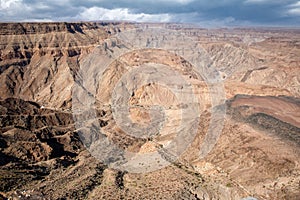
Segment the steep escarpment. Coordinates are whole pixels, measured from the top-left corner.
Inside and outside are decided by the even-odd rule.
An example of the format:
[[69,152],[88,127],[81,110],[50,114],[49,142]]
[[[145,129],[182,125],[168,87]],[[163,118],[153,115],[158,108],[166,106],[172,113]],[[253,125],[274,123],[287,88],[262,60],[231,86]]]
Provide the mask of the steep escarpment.
[[124,30],[124,25],[111,23],[10,23],[2,23],[1,26],[0,39],[1,61],[7,62],[11,59],[21,59],[30,58],[35,51],[39,51],[40,55],[53,51],[52,55],[56,49],[58,54],[66,53],[70,56],[75,56],[75,52],[72,53],[72,49],[76,47],[78,48],[82,47],[82,48],[96,45],[100,40],[107,38],[111,34]]
[[130,25],[107,23],[29,23],[13,24],[2,24],[0,38],[0,69],[1,75],[0,91],[2,100],[9,97],[15,97],[38,102],[45,106],[70,108],[70,90],[74,79],[74,75],[79,68],[79,60],[83,57],[103,40],[113,34],[130,27]]
[[[94,29],[98,29],[101,27],[117,25],[120,23],[109,23],[103,22],[95,23],[97,22],[85,23],[77,23],[55,22],[50,22],[48,23],[3,23],[1,24],[2,26],[1,30],[0,35],[12,35],[33,34],[44,34],[54,32],[66,32],[75,33],[77,32],[84,33],[84,31]],[[106,31],[110,31],[109,29]]]

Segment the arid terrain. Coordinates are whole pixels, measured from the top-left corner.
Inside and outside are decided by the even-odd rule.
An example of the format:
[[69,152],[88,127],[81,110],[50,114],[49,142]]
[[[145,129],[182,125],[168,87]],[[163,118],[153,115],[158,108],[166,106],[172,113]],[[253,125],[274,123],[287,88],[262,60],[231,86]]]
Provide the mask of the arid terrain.
[[[298,200],[300,196],[300,29],[258,28],[207,29],[177,24],[144,24],[99,22],[61,23],[0,23],[0,199],[203,199],[238,200],[249,197],[259,199]],[[129,165],[123,170],[110,166],[111,163],[138,159],[141,154],[139,173],[130,170]],[[102,139],[119,148],[121,153],[105,155],[106,150],[96,151]],[[151,161],[142,156],[154,152],[161,160],[156,165],[170,164],[149,171],[146,165]],[[168,146],[173,139],[176,144],[188,144],[175,159],[168,153]],[[212,133],[221,132],[216,139],[209,140],[212,147],[206,156],[200,156],[210,129]],[[115,113],[117,103],[126,100],[129,107],[128,115]],[[164,120],[165,124],[156,135],[150,135],[152,119],[159,124]],[[116,118],[129,118],[135,126],[122,128]],[[137,137],[130,133],[141,127],[146,127],[147,137]],[[217,73],[218,81],[210,83],[207,68]],[[158,105],[164,109],[164,115],[155,110],[150,110],[151,105]],[[175,136],[181,132],[194,133],[193,138]],[[219,108],[223,113],[220,119],[211,123]],[[206,67],[197,71],[194,61]],[[200,115],[196,124],[191,121],[196,113]],[[127,157],[124,152],[133,152],[135,156]],[[101,72],[103,62],[107,63],[107,68]],[[128,94],[122,90],[122,85],[129,89]],[[152,79],[151,83],[143,83],[146,78]],[[127,74],[133,71],[137,74],[133,77]],[[221,91],[211,89],[216,84]],[[173,78],[179,73],[182,79]],[[156,84],[165,80],[166,85]],[[147,73],[154,76],[138,76]],[[89,143],[91,136],[97,138]],[[205,56],[194,59],[198,54]],[[198,110],[189,109],[196,105]],[[192,101],[195,96],[197,105]],[[128,80],[119,82],[124,77]]]

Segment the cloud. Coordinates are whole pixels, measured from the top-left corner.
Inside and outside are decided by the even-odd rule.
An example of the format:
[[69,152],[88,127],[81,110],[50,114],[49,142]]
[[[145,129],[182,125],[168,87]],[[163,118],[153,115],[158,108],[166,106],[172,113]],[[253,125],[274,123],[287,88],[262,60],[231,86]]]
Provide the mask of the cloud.
[[247,0],[243,3],[248,4],[253,4],[268,3],[274,3],[274,1],[270,0]]
[[288,6],[289,10],[288,8],[287,14],[295,16],[300,16],[300,1],[297,2],[292,4]]
[[0,9],[3,10],[10,8],[13,4],[16,4],[20,2],[20,0],[0,0]]
[[300,6],[299,8],[295,8],[288,10],[288,12],[289,14],[294,15],[300,16]]
[[106,20],[123,21],[127,21],[148,22],[168,22],[171,20],[171,16],[168,14],[152,14],[138,13],[134,13],[130,10],[128,8],[108,9],[103,8],[99,7],[94,7],[86,9],[81,13],[77,16],[77,17],[82,20]]
[[14,21],[18,19],[18,17],[22,17],[27,16],[27,13],[29,13],[33,10],[30,7],[25,4],[24,4],[23,0],[0,0],[0,19],[7,19],[10,21]]
[[196,0],[163,0],[161,1],[170,2],[182,4],[188,4],[195,1]]
[[297,2],[293,4],[289,5],[289,7],[300,7],[300,1]]
[[18,8],[22,7],[23,2],[21,1],[23,0],[0,0],[0,10],[4,12],[7,11],[11,11],[15,9],[19,9]]
[[206,24],[220,26],[256,25],[279,26],[299,26],[300,22],[299,15],[299,0],[205,0],[140,0],[136,1],[128,0],[87,0],[83,1],[65,0],[0,0],[0,21],[65,21],[88,20],[123,20],[145,22],[172,22],[195,23],[201,26]]

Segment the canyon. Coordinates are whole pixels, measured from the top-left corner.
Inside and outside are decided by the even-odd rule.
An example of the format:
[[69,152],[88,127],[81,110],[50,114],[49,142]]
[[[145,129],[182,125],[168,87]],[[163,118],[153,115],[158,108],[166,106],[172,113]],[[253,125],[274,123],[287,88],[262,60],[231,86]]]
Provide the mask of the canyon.
[[299,199],[300,192],[300,29],[263,28],[233,28],[207,29],[179,24],[148,24],[116,22],[81,22],[75,23],[51,22],[45,23],[1,23],[0,34],[0,199],[240,199],[251,197],[258,199]]

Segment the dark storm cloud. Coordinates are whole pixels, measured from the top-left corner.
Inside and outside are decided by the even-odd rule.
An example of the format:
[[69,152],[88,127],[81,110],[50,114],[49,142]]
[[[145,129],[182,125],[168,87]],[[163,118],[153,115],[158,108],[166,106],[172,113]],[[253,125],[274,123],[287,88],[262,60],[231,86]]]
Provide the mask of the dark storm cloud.
[[207,0],[119,0],[86,0],[88,1],[64,0],[0,0],[0,16],[1,21],[27,21],[40,20],[65,21],[88,20],[118,20],[149,21],[190,22],[206,25],[219,26],[242,25],[259,25],[282,26],[299,26],[300,22],[300,1],[296,0]]

